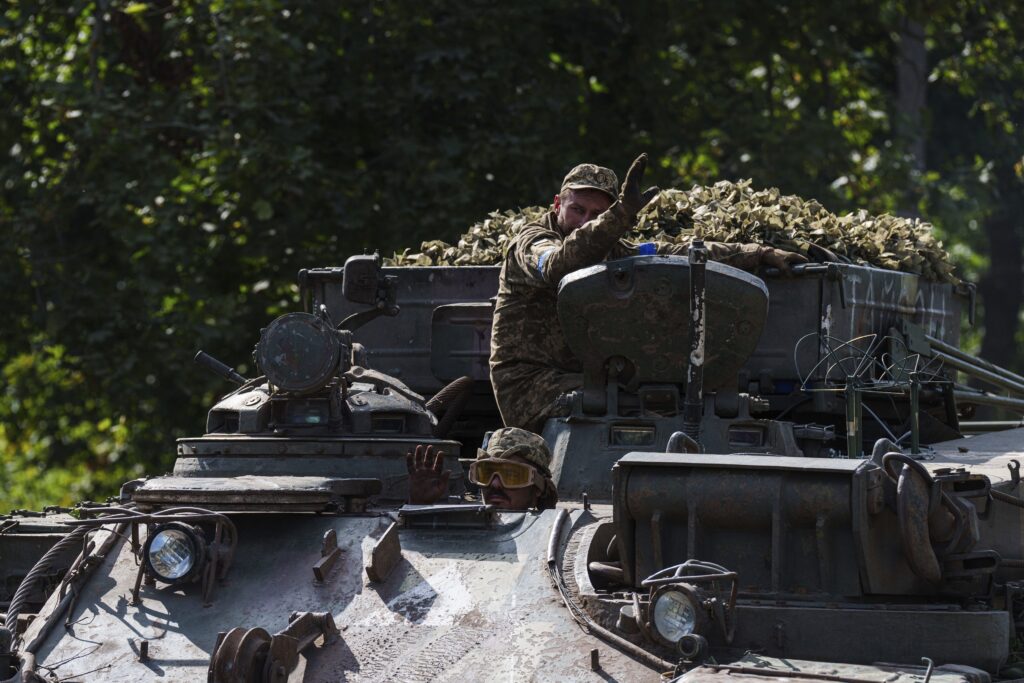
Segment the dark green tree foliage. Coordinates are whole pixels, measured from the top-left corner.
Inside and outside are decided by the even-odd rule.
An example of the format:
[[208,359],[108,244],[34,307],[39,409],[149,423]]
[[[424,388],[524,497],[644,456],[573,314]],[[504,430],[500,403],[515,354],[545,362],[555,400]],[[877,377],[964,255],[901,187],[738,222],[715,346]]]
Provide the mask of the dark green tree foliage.
[[167,0],[23,0],[5,5],[0,22],[0,273],[6,300],[0,310],[0,509],[109,495],[126,476],[164,470],[173,459],[173,438],[200,430],[208,405],[229,387],[190,363],[199,347],[248,372],[258,329],[276,314],[296,307],[295,274],[301,267],[335,265],[366,248],[388,252],[432,238],[451,240],[491,210],[547,203],[568,167],[587,159],[622,169],[639,150],[654,158],[650,180],[666,187],[730,178],[818,199],[831,210],[896,211],[908,195],[924,198],[916,209],[964,244],[962,259],[980,273],[987,239],[967,226],[1003,214],[1018,227],[1006,199],[1019,185],[1021,57],[1019,11],[960,8],[951,2],[929,9],[928,37],[936,75],[929,85],[929,155],[943,141],[926,174],[912,175],[894,131],[896,19],[909,11],[895,2],[579,2],[453,3],[395,0],[318,3]]
[[933,30],[930,41],[934,55],[931,139],[929,143],[929,173],[922,183],[929,195],[927,210],[947,219],[949,227],[966,244],[988,257],[980,263],[986,267],[980,274],[979,288],[984,304],[984,337],[980,354],[994,362],[1020,369],[1024,364],[1024,327],[1020,323],[1024,309],[1024,108],[1024,9],[1013,3],[983,2],[956,4],[944,13],[942,30]]

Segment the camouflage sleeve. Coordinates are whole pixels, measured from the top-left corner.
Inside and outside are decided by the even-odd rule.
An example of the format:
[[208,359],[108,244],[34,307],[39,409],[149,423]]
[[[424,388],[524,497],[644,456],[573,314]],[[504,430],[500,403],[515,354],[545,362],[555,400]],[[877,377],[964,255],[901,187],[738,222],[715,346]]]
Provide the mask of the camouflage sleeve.
[[601,262],[617,244],[621,235],[629,229],[623,227],[621,218],[612,211],[606,211],[596,218],[573,231],[568,237],[560,241],[548,232],[525,233],[515,248],[515,257],[520,268],[538,282],[557,284],[566,274]]
[[[760,263],[764,247],[756,244],[739,244],[715,242],[705,242],[708,252],[709,260],[718,262],[748,271],[754,271]],[[657,253],[673,255],[687,255],[689,243],[672,243],[656,242]]]

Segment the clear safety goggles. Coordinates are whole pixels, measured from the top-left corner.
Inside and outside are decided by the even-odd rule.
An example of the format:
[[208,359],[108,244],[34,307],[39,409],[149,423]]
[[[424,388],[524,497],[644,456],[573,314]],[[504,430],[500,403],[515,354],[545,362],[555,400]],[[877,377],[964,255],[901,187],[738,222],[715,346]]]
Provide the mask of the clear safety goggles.
[[482,459],[474,461],[470,466],[468,476],[471,482],[479,486],[488,486],[494,476],[498,476],[503,487],[507,489],[515,489],[528,487],[533,485],[542,486],[542,475],[534,468],[528,465],[513,461],[501,459]]

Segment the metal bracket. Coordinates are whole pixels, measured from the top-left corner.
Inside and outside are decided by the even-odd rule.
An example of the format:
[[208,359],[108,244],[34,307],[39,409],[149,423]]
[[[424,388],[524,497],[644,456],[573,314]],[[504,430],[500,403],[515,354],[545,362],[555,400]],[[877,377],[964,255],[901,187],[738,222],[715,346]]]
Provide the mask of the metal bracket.
[[321,545],[321,558],[313,567],[313,573],[317,582],[324,582],[337,562],[342,553],[337,543],[337,535],[335,529],[330,529],[324,534]]
[[264,683],[285,681],[298,664],[299,654],[311,645],[322,635],[327,642],[339,633],[331,613],[298,612],[291,615],[288,626],[272,636],[264,629],[257,627],[251,629],[237,628],[219,634],[208,669],[207,683],[236,683],[243,680]]
[[862,432],[863,426],[863,398],[861,394],[858,378],[850,375],[846,380],[845,390],[846,406],[846,424],[847,458],[860,458],[863,454]]
[[841,306],[844,311],[847,307],[847,298],[843,273],[837,264],[833,263],[829,263],[827,267],[826,274],[827,279],[837,284]]
[[372,583],[383,583],[402,559],[401,548],[398,533],[398,523],[392,523],[373,547],[370,554],[370,561],[365,568],[367,576]]
[[927,667],[925,675],[924,683],[929,683],[934,669],[934,662],[930,658],[926,657],[922,657],[921,660]]

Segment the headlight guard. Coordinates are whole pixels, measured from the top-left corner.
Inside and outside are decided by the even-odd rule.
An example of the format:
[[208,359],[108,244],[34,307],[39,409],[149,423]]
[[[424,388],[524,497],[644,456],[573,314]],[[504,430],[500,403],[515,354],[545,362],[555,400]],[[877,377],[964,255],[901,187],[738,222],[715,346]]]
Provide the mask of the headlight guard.
[[660,570],[643,581],[641,585],[649,589],[648,618],[650,637],[659,643],[676,649],[689,660],[706,652],[708,638],[716,623],[725,644],[731,644],[735,633],[735,606],[738,589],[738,577],[736,573],[716,564],[694,560]]

